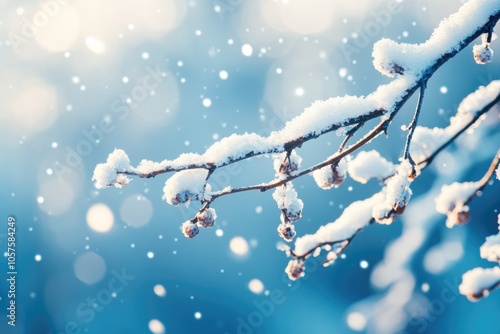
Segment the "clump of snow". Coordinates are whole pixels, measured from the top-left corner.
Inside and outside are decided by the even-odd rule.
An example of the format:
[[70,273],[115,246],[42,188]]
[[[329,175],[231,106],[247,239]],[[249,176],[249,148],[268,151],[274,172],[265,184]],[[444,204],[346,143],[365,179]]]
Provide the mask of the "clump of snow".
[[497,287],[500,282],[500,267],[495,267],[493,268],[475,268],[465,273],[462,277],[462,282],[459,287],[459,292],[463,295],[467,296],[471,301],[476,301],[479,299],[488,295],[490,291]]
[[289,175],[298,170],[300,167],[302,159],[296,152],[295,150],[292,150],[289,156],[286,152],[272,156],[274,157],[273,166],[277,176],[284,176]]
[[322,189],[328,190],[333,187],[337,188],[343,183],[347,175],[347,163],[345,157],[336,164],[326,166],[313,172],[312,175],[317,185]]
[[185,237],[189,238],[193,238],[199,233],[199,229],[197,225],[190,221],[187,221],[183,223],[182,228],[183,233]]
[[[448,215],[452,214],[455,216],[461,212],[468,212],[468,208],[464,204],[477,190],[480,186],[479,182],[455,182],[451,184],[441,187],[441,191],[435,200],[436,204],[436,211],[443,214]],[[446,224],[450,228],[453,226],[460,221],[453,219],[449,219]]]
[[485,45],[481,44],[482,45],[474,45],[473,50],[474,59],[477,64],[483,65],[491,62],[493,59],[494,52],[489,45]]
[[337,243],[349,239],[359,230],[369,225],[372,218],[372,211],[374,206],[382,202],[385,197],[385,192],[382,191],[367,199],[351,203],[343,212],[339,218],[333,222],[320,227],[314,234],[308,234],[295,240],[295,254],[302,255],[307,253],[314,249],[323,243]]
[[297,198],[298,194],[293,187],[293,183],[289,182],[284,185],[276,188],[273,194],[273,198],[276,202],[279,209],[282,210],[281,220],[283,224],[284,223],[293,222],[301,218],[303,206],[303,201]]
[[182,203],[189,205],[190,201],[193,200],[198,201],[204,198],[205,191],[210,189],[209,185],[206,185],[206,180],[208,173],[208,171],[204,169],[194,169],[192,170],[187,170],[178,172],[173,175],[166,181],[163,190],[165,199],[169,205],[176,205]]
[[500,164],[499,166],[496,170],[496,176],[497,180],[500,180]]
[[[500,79],[492,82],[485,87],[481,86],[474,92],[463,99],[458,108],[456,115],[450,118],[450,125],[445,128],[428,128],[420,126],[416,127],[412,140],[411,150],[410,151],[413,158],[416,162],[423,161],[428,157],[439,147],[447,141],[461,129],[474,119],[476,112],[480,111],[487,105],[500,96]],[[476,127],[480,124],[481,118],[475,124]]]
[[[475,45],[474,44],[473,51],[474,58],[477,64],[479,64],[483,65],[492,61],[494,53],[490,46],[490,42],[488,40],[489,33],[486,33],[481,35],[482,43],[483,44]],[[497,38],[496,34],[492,33],[491,36],[491,41],[495,40]]]
[[465,202],[460,201],[456,203],[456,204],[452,211],[447,214],[446,226],[449,228],[455,227],[453,226],[457,225],[463,225],[469,222],[471,217],[468,206],[463,203]]
[[214,223],[217,217],[217,215],[215,209],[211,208],[207,208],[196,215],[196,223],[200,226],[204,228],[210,228],[214,226]]
[[299,260],[290,260],[285,270],[290,280],[296,280],[299,278],[304,276],[304,272],[305,266],[303,261]]
[[278,235],[286,241],[288,242],[292,241],[296,234],[294,225],[290,223],[283,223],[278,226],[277,231],[278,231]]
[[326,267],[327,267],[334,263],[337,259],[338,258],[338,254],[337,253],[333,251],[329,251],[327,254],[326,258],[326,262],[323,263],[323,266]]
[[480,248],[480,252],[481,258],[494,262],[499,262],[500,260],[500,234],[498,234],[487,237],[485,242]]
[[497,0],[471,0],[462,6],[459,11],[442,21],[425,43],[417,44],[397,43],[388,39],[383,39],[375,43],[373,50],[373,64],[376,69],[383,74],[392,77],[396,75],[409,75],[417,78],[421,77],[430,66],[434,65],[441,56],[456,51],[460,46],[464,38],[472,35],[482,26],[487,22],[491,15],[497,14],[500,10],[500,2]]
[[391,224],[395,219],[397,214],[402,214],[410,199],[412,194],[410,187],[411,179],[410,177],[413,172],[413,168],[411,164],[408,160],[403,160],[399,166],[395,175],[388,180],[387,184],[386,197],[384,202],[377,205],[373,208],[373,217],[378,223],[385,224]]
[[396,166],[382,157],[378,151],[373,150],[371,151],[362,151],[357,154],[357,156],[348,163],[348,173],[351,178],[363,184],[367,183],[371,179],[383,180],[396,173]]
[[131,181],[123,174],[118,174],[121,173],[134,171],[130,165],[130,161],[127,155],[123,150],[119,149],[115,149],[108,157],[106,163],[101,163],[96,166],[92,180],[96,181],[96,186],[99,188],[103,188],[108,187],[113,185],[116,187],[120,188],[124,185],[128,184]]

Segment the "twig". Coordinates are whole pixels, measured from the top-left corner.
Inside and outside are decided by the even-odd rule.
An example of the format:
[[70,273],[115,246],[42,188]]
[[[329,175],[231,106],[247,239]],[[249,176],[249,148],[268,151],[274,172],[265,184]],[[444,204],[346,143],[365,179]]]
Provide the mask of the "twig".
[[483,177],[478,181],[479,186],[476,190],[464,203],[464,205],[466,205],[472,201],[477,195],[477,194],[483,190],[495,173],[495,171],[499,163],[500,159],[500,149],[499,149],[496,154],[491,163],[487,171]]
[[339,147],[338,152],[342,152],[345,147],[350,139],[354,136],[354,134],[364,126],[364,122],[361,122],[346,132],[346,136],[343,141]]
[[[480,181],[481,185],[476,191],[464,204],[467,204],[476,196],[477,192],[482,191],[489,181],[494,174],[497,167],[500,161],[500,148],[492,162],[486,174],[482,177]],[[313,252],[316,248],[325,246],[326,245],[334,245],[342,242],[349,239],[349,243],[359,233],[365,229],[361,228],[356,231],[350,238],[343,240],[338,240],[330,242],[325,242],[317,245],[302,255],[298,255],[290,251],[290,253],[293,258],[306,260]],[[462,128],[459,132],[462,133],[475,122],[469,123]],[[442,145],[446,145],[445,147],[441,146],[438,153],[451,143],[452,142],[448,141]],[[422,167],[422,171],[426,168],[431,164],[432,160],[430,160],[427,164]],[[374,219],[372,218],[368,225],[374,224]],[[433,156],[438,155],[434,151]],[[394,175],[387,177],[388,179]],[[347,245],[342,249],[344,249],[349,245]],[[491,104],[490,108],[494,106]]]
[[464,132],[477,121],[480,117],[491,109],[495,105],[500,102],[500,93],[494,99],[480,110],[476,112],[472,120],[467,123],[462,129],[457,132],[437,149],[428,157],[424,160],[417,163],[417,165],[427,165],[431,163],[438,154],[453,142]]
[[405,146],[403,157],[408,160],[414,168],[415,164],[411,156],[410,151],[410,147],[413,135],[418,123],[418,119],[420,114],[423,102],[427,83],[424,80],[421,85],[420,90],[417,106],[412,120],[408,127],[408,133]]

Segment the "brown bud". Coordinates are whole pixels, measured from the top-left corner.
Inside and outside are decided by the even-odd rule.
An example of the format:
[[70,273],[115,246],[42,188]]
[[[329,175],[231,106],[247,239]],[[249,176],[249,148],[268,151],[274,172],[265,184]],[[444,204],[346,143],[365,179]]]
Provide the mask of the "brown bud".
[[296,280],[301,277],[304,276],[304,261],[302,260],[290,260],[285,270],[290,280]]

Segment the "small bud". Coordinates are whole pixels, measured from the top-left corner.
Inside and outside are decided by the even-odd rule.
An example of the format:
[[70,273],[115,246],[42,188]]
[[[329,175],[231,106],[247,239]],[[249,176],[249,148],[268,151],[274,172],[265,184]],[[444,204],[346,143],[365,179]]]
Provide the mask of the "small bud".
[[114,184],[116,188],[121,188],[126,185],[131,181],[125,174],[118,174],[116,180],[115,184]]
[[379,223],[382,224],[389,225],[393,223],[396,219],[396,214],[394,210],[392,208],[386,207],[384,203],[381,204],[376,206],[375,206],[372,213],[373,218]]
[[295,206],[291,206],[282,210],[280,218],[283,224],[287,223],[294,222],[298,220],[302,217],[302,209],[299,207]]
[[280,224],[277,229],[279,236],[288,242],[292,241],[296,234],[295,230],[293,225],[291,224],[283,223],[285,224]]
[[278,176],[280,175],[284,176],[285,175],[289,175],[298,170],[300,166],[302,159],[296,152],[295,150],[292,150],[289,155],[287,152],[274,156],[274,168]]
[[446,224],[448,227],[452,227],[455,225],[462,225],[467,224],[470,220],[471,216],[469,212],[463,209],[466,209],[463,207],[456,207],[453,211],[448,214]]
[[489,44],[483,44],[479,45],[475,45],[473,48],[473,52],[474,58],[477,64],[479,64],[483,65],[491,62],[493,59],[494,52],[493,51],[489,46]]
[[402,215],[404,213],[406,206],[406,204],[396,203],[393,208],[394,212],[398,215]]
[[212,208],[208,208],[203,211],[199,212],[196,216],[196,221],[198,225],[204,228],[212,228],[217,217],[216,210]]
[[290,280],[296,280],[299,278],[304,276],[304,261],[300,260],[290,260],[285,270]]
[[190,221],[186,221],[182,226],[182,230],[185,237],[189,238],[193,238],[199,233],[199,229],[197,225]]
[[313,172],[312,176],[313,176],[317,185],[321,188],[327,190],[333,187],[337,188],[345,181],[346,177],[347,164],[344,158],[337,163],[327,166]]

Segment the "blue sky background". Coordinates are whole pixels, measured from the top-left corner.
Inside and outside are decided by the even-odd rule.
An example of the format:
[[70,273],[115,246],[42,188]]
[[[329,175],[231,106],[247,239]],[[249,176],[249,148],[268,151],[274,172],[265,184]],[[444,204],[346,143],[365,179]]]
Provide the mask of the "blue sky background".
[[[17,327],[7,327],[4,313],[7,306],[6,281],[1,279],[1,333],[149,333],[153,318],[162,323],[167,333],[237,333],[242,322],[260,324],[242,333],[354,333],[345,320],[353,309],[385,295],[371,283],[371,274],[389,244],[402,233],[402,223],[413,219],[404,216],[391,226],[372,226],[358,236],[346,252],[346,258],[325,269],[313,258],[305,279],[290,283],[283,272],[288,260],[277,248],[279,213],[270,193],[244,193],[219,199],[214,205],[219,216],[215,226],[190,240],[183,237],[179,225],[197,212],[194,208],[168,206],[161,198],[166,175],[147,180],[136,179],[123,189],[96,190],[91,179],[94,168],[115,148],[125,149],[134,165],[144,158],[158,161],[187,152],[202,152],[213,142],[232,133],[256,132],[263,135],[277,129],[316,100],[347,94],[366,95],[389,80],[372,68],[371,51],[374,42],[385,37],[410,43],[424,42],[441,19],[458,10],[462,1],[347,2],[330,0],[298,1],[161,0],[133,1],[48,1],[45,8],[36,1],[0,1],[0,164],[2,169],[0,247],[6,248],[7,217],[13,215],[17,222]],[[407,316],[403,324],[391,326],[390,314],[386,320],[391,331],[413,333],[471,333],[480,328],[486,333],[496,333],[499,305],[496,293],[476,304],[456,294],[456,283],[464,272],[476,266],[492,266],[478,256],[485,237],[496,232],[499,188],[496,183],[471,203],[472,221],[468,226],[446,229],[444,215],[428,226],[428,237],[409,263],[416,287],[403,312]],[[463,97],[500,75],[499,57],[485,67],[474,64],[471,45],[436,73],[429,83],[420,124],[445,127]],[[480,179],[497,149],[498,108],[479,144],[471,137],[460,142],[464,154],[453,157],[453,146],[412,185],[415,200],[436,183]],[[325,191],[318,188],[310,176],[294,183],[305,205],[302,219],[295,225],[299,235],[311,232],[340,215],[342,206],[371,195],[381,187],[374,181],[362,186],[349,179],[341,188]],[[256,158],[215,173],[216,188],[264,182],[273,178],[272,159]],[[416,101],[414,96],[392,124],[388,139],[378,138],[366,149],[378,149],[387,159],[396,162],[403,150],[405,133],[399,127],[410,121]],[[297,152],[304,158],[303,165],[315,164],[333,153],[342,140],[333,133],[305,145]],[[101,234],[90,227],[85,217],[95,204],[105,205],[113,216],[111,230]],[[107,296],[110,282],[123,270],[130,277],[119,293],[93,311],[81,305],[93,298]],[[244,237],[250,249],[245,256],[237,256],[228,246],[234,237]],[[264,284],[264,292],[254,294],[247,285],[255,278]],[[157,73],[152,82],[154,89],[145,89],[143,79],[152,72]],[[458,174],[456,169],[465,160],[474,162]],[[167,289],[163,298],[154,292],[156,284]],[[7,261],[2,257],[0,268],[6,277]],[[371,321],[363,330],[377,332]],[[440,246],[451,240],[453,247],[442,250]],[[368,261],[368,268],[361,268],[360,261]],[[431,265],[444,259],[444,265]],[[433,204],[423,210],[434,211]]]

